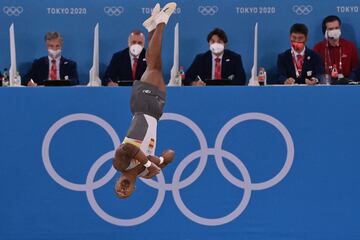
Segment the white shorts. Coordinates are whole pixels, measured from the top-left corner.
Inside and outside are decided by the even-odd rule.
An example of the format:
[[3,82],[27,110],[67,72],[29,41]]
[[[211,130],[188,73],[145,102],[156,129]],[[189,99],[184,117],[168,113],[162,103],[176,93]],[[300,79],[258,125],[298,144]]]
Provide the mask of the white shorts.
[[[150,155],[155,156],[157,129],[157,119],[149,115],[137,113],[134,116],[130,127],[128,131],[127,136],[122,143],[127,143],[132,144],[138,147],[143,151],[145,155]],[[134,168],[140,164],[137,160],[133,159],[126,170],[129,170]],[[144,176],[148,173],[147,168],[138,176]]]

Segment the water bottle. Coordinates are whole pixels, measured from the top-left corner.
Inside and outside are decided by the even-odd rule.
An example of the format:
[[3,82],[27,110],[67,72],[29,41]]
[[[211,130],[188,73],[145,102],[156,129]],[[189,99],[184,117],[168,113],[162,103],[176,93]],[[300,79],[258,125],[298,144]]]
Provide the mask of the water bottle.
[[324,74],[323,77],[323,84],[327,85],[331,85],[331,78],[330,74]]
[[175,76],[174,83],[175,86],[181,86],[182,84],[181,78],[180,71],[177,71]]
[[334,64],[331,71],[331,82],[332,84],[336,84],[339,78],[339,73],[335,64]]
[[267,84],[267,78],[265,69],[262,67],[260,67],[259,70],[258,77],[258,81],[260,86],[263,86]]
[[181,81],[181,86],[182,84],[185,80],[185,72],[183,66],[180,66],[179,75],[180,73]]
[[21,77],[19,73],[20,72],[16,72],[16,74],[13,81],[12,86],[21,86]]
[[4,68],[3,77],[2,85],[6,87],[7,86],[9,86],[9,78],[8,69],[6,68]]

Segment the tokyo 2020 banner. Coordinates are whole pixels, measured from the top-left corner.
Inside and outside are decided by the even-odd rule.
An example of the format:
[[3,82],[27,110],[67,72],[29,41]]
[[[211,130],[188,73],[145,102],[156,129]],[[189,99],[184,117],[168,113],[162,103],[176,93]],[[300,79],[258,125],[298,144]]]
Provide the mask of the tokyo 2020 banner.
[[[359,11],[360,5],[357,0],[339,1],[332,0],[326,1],[298,1],[260,0],[196,1],[179,0],[177,9],[168,26],[165,37],[163,58],[164,62],[164,74],[168,80],[173,58],[173,30],[175,23],[180,22],[180,63],[186,70],[190,65],[196,54],[208,50],[206,36],[215,27],[223,28],[227,32],[229,39],[228,47],[242,55],[247,78],[249,78],[253,60],[253,31],[255,23],[259,22],[259,66],[264,66],[268,72],[270,82],[274,79],[277,55],[289,47],[289,28],[293,23],[300,22],[307,24],[310,30],[308,46],[311,47],[323,38],[321,30],[321,22],[324,17],[331,14],[339,15],[343,22],[343,37],[352,40],[359,46],[360,30],[357,26],[360,19]],[[0,69],[10,66],[9,39],[9,27],[12,21],[15,25],[15,29],[18,65],[21,76],[27,72],[33,60],[46,54],[43,38],[46,31],[59,31],[64,35],[65,43],[63,50],[63,55],[76,61],[78,65],[80,80],[82,84],[87,83],[89,70],[92,64],[93,31],[96,23],[100,23],[100,72],[104,73],[113,53],[127,47],[127,39],[129,32],[135,29],[143,29],[141,24],[149,15],[156,1],[140,0],[133,1],[129,0],[116,1],[112,0],[100,1],[76,0],[39,0],[35,1],[13,0],[2,0],[0,4]],[[164,0],[159,3],[165,4]]]

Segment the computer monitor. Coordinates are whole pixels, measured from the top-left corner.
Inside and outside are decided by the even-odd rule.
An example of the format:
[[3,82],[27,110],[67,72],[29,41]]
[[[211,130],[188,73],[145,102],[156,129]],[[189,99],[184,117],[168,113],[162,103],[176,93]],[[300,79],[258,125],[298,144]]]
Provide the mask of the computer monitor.
[[206,79],[205,82],[207,86],[218,86],[229,85],[233,85],[233,81],[232,80],[224,79],[219,80],[213,79]]
[[128,80],[130,81],[126,81],[122,80],[123,81],[117,81],[118,85],[121,86],[132,86],[134,81],[130,80],[132,81]]
[[71,86],[71,82],[68,80],[44,80],[43,82],[44,86]]

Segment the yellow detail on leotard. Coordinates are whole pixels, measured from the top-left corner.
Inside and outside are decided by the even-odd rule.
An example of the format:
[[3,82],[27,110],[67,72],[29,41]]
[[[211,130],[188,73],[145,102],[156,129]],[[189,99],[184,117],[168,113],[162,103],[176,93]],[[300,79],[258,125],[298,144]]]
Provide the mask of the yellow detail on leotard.
[[140,148],[140,147],[142,143],[143,142],[139,140],[126,137],[125,138],[123,141],[123,143],[126,143],[131,144],[139,148]]

